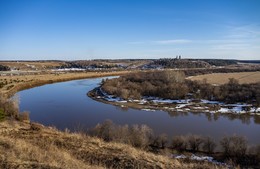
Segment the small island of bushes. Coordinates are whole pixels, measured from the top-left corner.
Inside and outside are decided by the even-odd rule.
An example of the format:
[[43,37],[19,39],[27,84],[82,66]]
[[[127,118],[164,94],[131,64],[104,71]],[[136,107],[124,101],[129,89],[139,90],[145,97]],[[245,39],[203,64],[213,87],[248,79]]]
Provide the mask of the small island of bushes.
[[138,107],[144,109],[169,109],[175,111],[203,111],[212,113],[216,112],[227,113],[242,113],[259,114],[260,110],[259,108],[260,104],[260,83],[241,84],[235,79],[231,78],[228,83],[221,85],[213,85],[208,83],[205,79],[201,81],[193,81],[187,78],[183,71],[167,70],[162,71],[140,72],[126,75],[116,78],[103,80],[100,87],[89,93],[90,96],[107,101],[120,102],[128,106],[137,105],[133,107]]

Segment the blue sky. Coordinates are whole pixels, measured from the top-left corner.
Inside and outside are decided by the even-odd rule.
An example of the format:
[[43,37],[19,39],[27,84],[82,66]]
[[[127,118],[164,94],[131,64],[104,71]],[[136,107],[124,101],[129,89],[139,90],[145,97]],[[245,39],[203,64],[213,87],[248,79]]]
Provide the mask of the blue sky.
[[143,0],[32,0],[0,0],[0,60],[50,60],[48,59],[61,60],[92,59],[156,58],[173,57],[177,55],[181,55],[186,58],[208,58],[231,59],[260,59],[260,0]]

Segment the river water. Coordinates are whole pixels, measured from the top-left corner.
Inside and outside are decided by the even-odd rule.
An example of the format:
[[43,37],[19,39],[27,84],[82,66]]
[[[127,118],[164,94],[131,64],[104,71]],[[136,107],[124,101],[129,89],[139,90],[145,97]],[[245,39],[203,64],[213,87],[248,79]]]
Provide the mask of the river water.
[[49,126],[54,126],[59,129],[63,130],[67,128],[71,130],[82,130],[93,127],[98,123],[100,123],[107,119],[111,120],[117,124],[145,124],[152,128],[156,134],[166,133],[170,138],[175,135],[196,134],[206,136],[211,136],[217,140],[218,140],[225,135],[230,135],[235,134],[245,136],[251,144],[260,144],[260,117],[241,116],[229,115],[218,115],[202,113],[192,114],[194,113],[170,113],[162,111],[145,111],[128,108],[128,109],[96,101],[87,96],[87,92],[98,86],[102,79],[103,78],[94,78],[92,79],[76,80],[45,85],[22,91],[17,93],[17,94],[20,99],[20,111],[30,111],[30,120]]

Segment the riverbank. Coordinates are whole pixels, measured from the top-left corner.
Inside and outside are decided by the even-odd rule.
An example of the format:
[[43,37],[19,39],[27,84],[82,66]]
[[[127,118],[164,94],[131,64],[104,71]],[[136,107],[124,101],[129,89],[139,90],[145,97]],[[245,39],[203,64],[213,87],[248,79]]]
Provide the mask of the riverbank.
[[226,114],[244,115],[259,116],[260,114],[260,107],[254,107],[250,104],[241,103],[233,104],[226,104],[222,102],[217,101],[201,100],[189,99],[181,100],[177,100],[165,99],[153,97],[144,97],[139,100],[135,99],[135,100],[131,99],[125,100],[121,98],[113,96],[114,95],[109,95],[100,88],[102,87],[98,87],[87,93],[88,96],[95,100],[100,101],[104,103],[110,104],[124,108],[132,108],[141,110],[146,111],[151,111],[160,110],[168,112],[179,112],[186,113],[190,112],[195,113],[208,113],[213,114],[217,113]]
[[74,80],[80,79],[91,78],[99,77],[112,76],[124,75],[125,74],[131,73],[134,71],[116,71],[114,72],[60,72],[58,73],[48,72],[32,75],[18,75],[0,76],[0,84],[2,84],[0,90],[0,94],[5,97],[7,97],[7,98],[12,96],[19,91],[39,86],[43,85],[48,84],[59,82]]
[[173,159],[164,155],[158,155],[140,150],[124,144],[108,142],[105,142],[97,138],[86,136],[85,134],[65,132],[59,131],[51,127],[47,127],[34,123],[22,122],[11,120],[0,122],[0,151],[2,152],[0,155],[0,168],[45,168],[49,169],[68,168],[154,168],[156,165],[156,168],[211,168],[211,167],[218,168],[226,168],[222,166],[218,166],[205,162],[195,162],[197,161],[182,162],[181,160]]

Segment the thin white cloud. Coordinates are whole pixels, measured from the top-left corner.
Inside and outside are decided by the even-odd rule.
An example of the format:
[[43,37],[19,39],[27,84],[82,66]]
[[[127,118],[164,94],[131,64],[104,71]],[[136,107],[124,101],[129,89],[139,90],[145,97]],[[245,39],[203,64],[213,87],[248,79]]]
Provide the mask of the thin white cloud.
[[216,50],[246,50],[252,47],[251,46],[250,44],[244,44],[240,43],[242,44],[217,44],[211,47],[211,49]]
[[131,44],[135,45],[142,44],[146,44],[148,42],[140,41],[132,41],[134,42],[129,42],[126,44]]
[[230,26],[226,27],[225,31],[220,36],[210,39],[186,39],[184,38],[176,39],[156,40],[132,42],[128,44],[143,45],[143,48],[148,50],[143,51],[142,55],[162,57],[163,56],[175,56],[175,54],[180,54],[187,57],[194,57],[217,58],[223,58],[246,59],[260,59],[260,25],[241,25],[239,26]]
[[229,26],[228,29],[229,29],[228,31],[228,35],[225,37],[230,38],[247,39],[250,39],[259,38],[260,34],[260,29],[259,25],[255,25],[249,24],[251,25],[235,26]]
[[168,40],[162,40],[146,41],[138,41],[128,42],[128,44],[135,44],[133,45],[140,44],[158,44],[162,45],[175,44],[180,44],[191,43],[192,41],[193,40],[185,39],[170,39]]
[[209,40],[210,45],[212,50],[229,50],[230,52],[237,53],[237,51],[246,51],[251,54],[250,50],[257,50],[257,46],[260,46],[260,29],[259,25],[244,25],[242,26],[229,26],[225,36],[221,37],[223,38],[219,40]]
[[165,40],[153,41],[153,43],[162,44],[178,44],[191,43],[192,41],[193,40],[183,39],[175,39],[171,40]]

